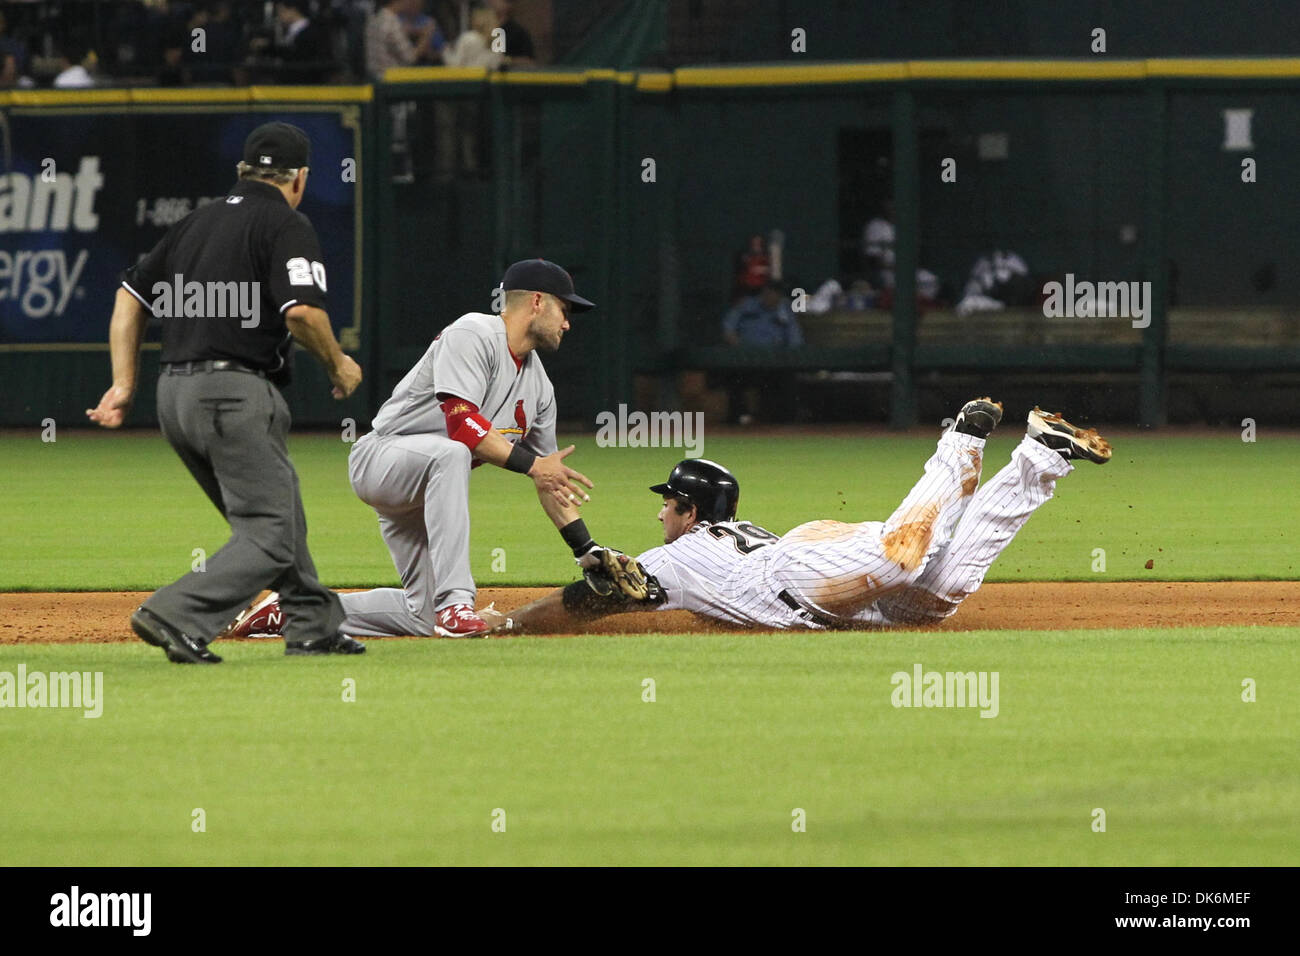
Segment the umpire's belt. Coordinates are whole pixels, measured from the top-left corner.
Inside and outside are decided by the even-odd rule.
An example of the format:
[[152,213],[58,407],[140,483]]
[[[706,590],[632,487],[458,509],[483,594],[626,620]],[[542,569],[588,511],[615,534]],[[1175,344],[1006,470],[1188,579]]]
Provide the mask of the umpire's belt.
[[208,360],[173,363],[164,363],[162,367],[164,374],[175,375],[187,375],[217,371],[234,371],[257,375],[263,378],[267,377],[264,371],[252,368],[231,360]]
[[777,595],[780,600],[795,612],[800,617],[822,625],[830,629],[839,629],[844,627],[843,623],[818,612],[805,607],[799,603],[788,590],[782,590]]

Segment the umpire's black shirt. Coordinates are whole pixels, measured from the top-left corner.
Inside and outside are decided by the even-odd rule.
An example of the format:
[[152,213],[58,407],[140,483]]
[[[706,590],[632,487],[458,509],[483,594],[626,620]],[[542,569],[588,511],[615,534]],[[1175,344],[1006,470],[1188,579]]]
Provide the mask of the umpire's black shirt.
[[325,308],[326,278],[318,239],[309,219],[289,206],[279,189],[265,182],[242,179],[225,199],[205,205],[174,225],[149,253],[122,274],[122,285],[162,322],[162,363],[230,359],[253,369],[266,371],[278,385],[289,381],[291,340],[283,313],[298,303]]

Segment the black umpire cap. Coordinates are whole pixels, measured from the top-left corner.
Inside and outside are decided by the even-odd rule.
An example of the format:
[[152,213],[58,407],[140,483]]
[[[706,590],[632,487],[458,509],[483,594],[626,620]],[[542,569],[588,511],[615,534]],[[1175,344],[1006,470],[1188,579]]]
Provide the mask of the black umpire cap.
[[310,141],[304,131],[294,125],[278,121],[264,124],[256,128],[244,142],[243,161],[252,167],[264,169],[296,169],[310,165]]
[[569,303],[573,312],[584,312],[595,308],[594,303],[576,294],[572,278],[567,271],[555,263],[539,258],[518,261],[508,268],[500,286],[505,290],[539,291],[552,295]]
[[738,481],[729,470],[713,461],[702,459],[689,459],[679,462],[673,469],[667,482],[651,486],[650,490],[658,495],[678,498],[696,506],[700,520],[709,521],[728,521],[734,519],[738,505],[739,493]]

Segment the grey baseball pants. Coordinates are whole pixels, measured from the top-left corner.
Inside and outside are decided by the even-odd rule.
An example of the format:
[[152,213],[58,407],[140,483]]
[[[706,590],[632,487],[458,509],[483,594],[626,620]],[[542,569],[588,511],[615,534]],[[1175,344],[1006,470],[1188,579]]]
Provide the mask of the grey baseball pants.
[[205,493],[230,524],[231,536],[220,550],[206,558],[205,565],[152,594],[143,604],[163,621],[206,643],[267,587],[279,591],[286,636],[306,641],[338,632],[344,617],[338,597],[319,582],[307,545],[307,527],[296,473],[285,448],[291,413],[280,391],[264,378],[238,370],[171,374],[163,369],[156,393],[162,432]]
[[472,454],[464,444],[433,434],[383,436],[372,432],[359,439],[349,455],[349,477],[356,495],[376,511],[382,533],[403,586],[341,595],[345,616],[344,631],[353,636],[407,635],[432,636],[438,610],[453,604],[475,604],[476,590],[470,569],[468,487]]

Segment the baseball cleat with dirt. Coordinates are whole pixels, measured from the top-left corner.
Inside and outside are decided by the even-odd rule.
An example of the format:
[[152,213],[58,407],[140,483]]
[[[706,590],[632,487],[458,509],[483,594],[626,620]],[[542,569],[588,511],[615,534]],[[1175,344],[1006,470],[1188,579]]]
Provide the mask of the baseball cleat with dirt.
[[492,628],[481,618],[469,604],[454,604],[437,611],[437,622],[435,626],[435,633],[440,636],[454,638],[477,637],[485,636]]
[[239,615],[222,636],[240,638],[267,637],[277,637],[283,634],[283,614],[279,601],[279,594],[272,591],[267,596],[256,602]]
[[1101,464],[1108,462],[1112,454],[1111,444],[1094,429],[1081,429],[1069,423],[1060,414],[1045,412],[1036,406],[1028,416],[1027,436],[1056,451],[1068,460],[1078,458]]
[[988,437],[1000,421],[1003,413],[1002,403],[993,401],[990,397],[985,396],[967,402],[958,413],[953,426],[955,432],[983,439]]

